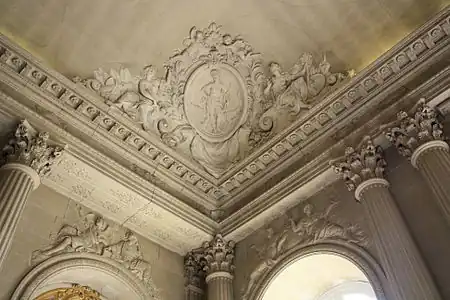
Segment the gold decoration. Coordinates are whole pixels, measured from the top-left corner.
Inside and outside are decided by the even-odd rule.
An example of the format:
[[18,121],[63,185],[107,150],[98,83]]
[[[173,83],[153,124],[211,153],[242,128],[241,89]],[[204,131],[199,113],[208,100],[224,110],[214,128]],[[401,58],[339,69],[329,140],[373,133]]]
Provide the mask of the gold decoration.
[[44,293],[36,298],[36,300],[101,300],[100,294],[96,291],[86,286],[74,285],[69,288],[61,288],[52,290]]

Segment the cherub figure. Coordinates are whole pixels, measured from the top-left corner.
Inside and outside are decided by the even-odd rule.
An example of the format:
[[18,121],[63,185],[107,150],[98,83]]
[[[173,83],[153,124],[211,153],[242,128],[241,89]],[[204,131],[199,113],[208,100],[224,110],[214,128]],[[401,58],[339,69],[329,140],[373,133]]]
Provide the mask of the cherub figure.
[[63,252],[87,252],[102,255],[107,242],[105,238],[105,231],[107,230],[108,226],[104,218],[98,217],[91,213],[90,213],[85,216],[86,229],[83,230],[67,225],[61,228],[57,235],[56,241],[50,246],[44,249],[33,252],[32,256],[32,260],[37,260],[44,259]]

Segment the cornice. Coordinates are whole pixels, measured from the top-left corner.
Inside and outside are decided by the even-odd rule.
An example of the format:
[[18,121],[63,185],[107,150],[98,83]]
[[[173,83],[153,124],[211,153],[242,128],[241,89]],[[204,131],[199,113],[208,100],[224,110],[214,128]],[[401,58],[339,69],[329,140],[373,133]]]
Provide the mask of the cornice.
[[[335,149],[343,149],[345,140],[341,141],[320,155],[307,165],[293,173],[281,182],[222,221],[220,227],[226,239],[240,241],[265,224],[282,215],[292,207],[300,203],[339,179],[329,166],[330,153]],[[379,144],[386,148],[391,146],[385,139],[379,127],[386,120],[392,120],[400,109],[407,110],[413,106],[419,98],[426,98],[431,106],[441,106],[450,101],[441,96],[447,93],[450,82],[450,66],[446,68],[386,108],[367,122],[371,127],[357,128],[346,140],[352,140],[367,134],[367,130],[372,129],[374,135],[378,136]]]

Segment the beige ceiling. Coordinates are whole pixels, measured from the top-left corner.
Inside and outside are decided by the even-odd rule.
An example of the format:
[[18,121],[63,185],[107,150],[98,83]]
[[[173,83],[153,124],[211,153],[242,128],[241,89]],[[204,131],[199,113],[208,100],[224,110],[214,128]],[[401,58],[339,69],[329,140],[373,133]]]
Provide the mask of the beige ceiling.
[[266,61],[276,60],[287,67],[293,63],[302,52],[325,53],[332,64],[342,70],[351,68],[359,70],[423,23],[447,4],[448,0],[217,0],[10,0],[0,0],[0,31],[8,36],[61,73],[67,76],[79,75],[83,77],[90,76],[97,67],[111,67],[119,63],[136,70],[147,64],[153,64],[160,67],[175,49],[182,46],[182,41],[193,25],[204,29],[212,20],[223,26],[225,31],[233,35],[240,34],[252,44],[256,51],[263,53]]

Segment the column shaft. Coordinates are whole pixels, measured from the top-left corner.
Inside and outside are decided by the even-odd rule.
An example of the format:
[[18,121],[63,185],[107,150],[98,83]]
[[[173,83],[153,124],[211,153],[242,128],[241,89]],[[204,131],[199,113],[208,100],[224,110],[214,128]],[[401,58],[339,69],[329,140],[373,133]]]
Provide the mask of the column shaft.
[[[426,150],[417,155],[417,159],[415,163],[416,166],[435,196],[440,208],[450,225],[450,154],[447,149],[440,147],[434,147]],[[418,151],[422,148],[419,148],[415,151]],[[436,143],[436,141],[428,143]],[[425,147],[428,144],[424,144]]]
[[381,184],[366,185],[366,188],[361,191],[360,197],[365,209],[369,221],[370,227],[380,260],[385,270],[387,278],[391,284],[394,294],[397,294],[398,300],[434,300],[441,299],[436,287],[415,243],[412,238],[396,205],[392,196],[389,191],[387,182],[383,179],[372,179],[375,181],[380,181]]
[[35,179],[30,174],[30,172],[36,172],[27,166],[13,164],[9,164],[0,169],[0,266],[2,266],[3,262],[7,255],[11,246],[14,234],[26,203],[29,193],[33,190],[35,183]]
[[231,274],[224,272],[216,272],[218,273],[213,273],[208,276],[206,280],[208,285],[208,290],[207,294],[208,296],[208,300],[234,300],[233,291],[233,277]]
[[185,287],[185,299],[188,300],[203,300],[204,296],[203,290],[198,287],[191,285],[189,285]]

